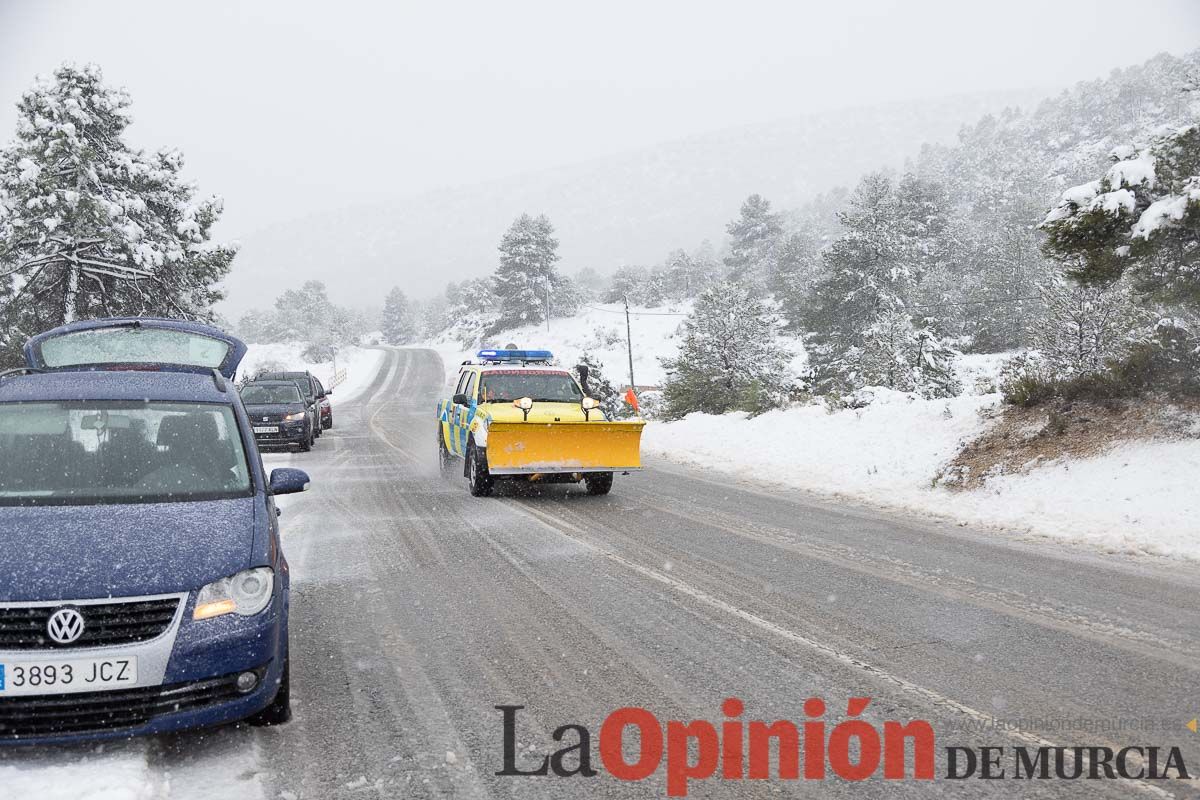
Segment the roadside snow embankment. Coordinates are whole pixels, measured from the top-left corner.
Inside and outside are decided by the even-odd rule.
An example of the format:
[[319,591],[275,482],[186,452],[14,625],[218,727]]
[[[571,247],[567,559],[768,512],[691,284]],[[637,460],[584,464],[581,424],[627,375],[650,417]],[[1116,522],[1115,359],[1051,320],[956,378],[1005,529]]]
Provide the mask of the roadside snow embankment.
[[[307,345],[301,342],[268,344],[250,344],[238,372],[239,381],[244,376],[252,376],[263,370],[278,371],[310,371],[327,387],[333,386],[334,361],[314,362],[306,360],[302,355]],[[335,388],[333,397],[336,402],[345,402],[355,398],[365,390],[378,371],[385,352],[383,349],[348,346],[340,349],[337,354],[336,365],[338,371],[345,370],[345,380]]]
[[965,442],[978,436],[987,424],[977,412],[999,401],[995,394],[929,401],[884,393],[868,408],[830,413],[818,405],[770,412],[749,420],[743,413],[720,416],[694,414],[674,423],[651,423],[643,439],[646,452],[713,471],[954,518],[962,522],[1013,527],[1038,535],[1085,543],[1107,550],[1200,559],[1200,440],[1122,442],[1094,457],[1045,463],[1022,473],[990,477],[976,490],[955,490],[934,486],[934,478]]

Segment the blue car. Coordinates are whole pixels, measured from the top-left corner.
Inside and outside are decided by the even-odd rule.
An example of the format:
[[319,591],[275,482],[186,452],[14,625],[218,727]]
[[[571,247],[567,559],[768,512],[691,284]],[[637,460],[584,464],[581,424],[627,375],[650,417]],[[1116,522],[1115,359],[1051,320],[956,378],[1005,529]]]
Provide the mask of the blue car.
[[306,490],[310,479],[301,470],[277,469],[266,477],[248,417],[232,379],[246,346],[213,327],[180,321],[141,318],[99,320],[70,324],[33,337],[25,347],[26,368],[0,373],[0,743],[50,743],[157,733],[244,720],[273,725],[289,719],[288,616],[289,570],[280,543],[275,496]]

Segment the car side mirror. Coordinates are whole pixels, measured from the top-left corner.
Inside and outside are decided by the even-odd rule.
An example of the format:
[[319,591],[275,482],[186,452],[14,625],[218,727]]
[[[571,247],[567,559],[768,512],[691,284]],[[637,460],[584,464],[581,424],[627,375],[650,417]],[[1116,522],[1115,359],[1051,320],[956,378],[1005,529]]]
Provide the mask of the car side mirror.
[[457,405],[469,405],[470,401],[466,394],[461,393],[457,393],[452,397],[452,402]]
[[310,478],[305,471],[292,468],[276,468],[270,474],[268,489],[269,494],[276,496],[280,495],[297,493],[307,491],[310,485]]

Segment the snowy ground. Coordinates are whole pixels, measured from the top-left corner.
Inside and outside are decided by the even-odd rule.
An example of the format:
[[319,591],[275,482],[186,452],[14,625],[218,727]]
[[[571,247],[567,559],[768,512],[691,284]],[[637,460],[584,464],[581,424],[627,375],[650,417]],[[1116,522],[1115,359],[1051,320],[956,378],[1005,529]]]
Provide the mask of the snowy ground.
[[[546,324],[528,325],[503,331],[495,336],[492,345],[501,346],[511,343],[523,349],[550,349],[560,366],[574,366],[586,352],[600,363],[606,377],[616,386],[629,385],[629,357],[626,339],[626,324],[623,304],[609,304],[590,304],[581,308],[576,316],[568,318],[551,318],[548,330]],[[660,386],[666,378],[659,359],[676,355],[680,342],[679,327],[694,305],[689,300],[653,308],[631,307],[630,329],[632,334],[634,379],[638,386]],[[449,336],[444,335],[424,345],[438,351],[447,367],[449,380],[457,372],[450,368],[475,355],[474,349],[466,350]],[[796,354],[792,367],[799,370],[805,362],[803,347],[792,340],[785,339]]]
[[[318,377],[326,387],[331,387],[334,373],[334,361],[312,362],[305,360],[301,354],[305,348],[305,343],[293,342],[272,344],[248,344],[248,351],[241,364],[238,375],[239,381],[243,376],[256,374],[261,369],[284,370],[308,370]],[[333,397],[336,402],[345,402],[357,396],[370,382],[377,372],[384,354],[382,349],[349,346],[340,349],[337,356],[336,368],[346,372],[346,380],[335,388]]]
[[[523,326],[498,333],[491,344],[502,346],[511,343],[523,349],[547,349],[553,352],[559,365],[573,366],[584,353],[589,353],[601,364],[606,376],[615,384],[628,384],[629,367],[624,309],[623,304],[595,304],[581,308],[576,316],[568,318],[552,318],[548,327],[545,323]],[[658,360],[660,356],[673,354],[678,348],[678,328],[691,309],[691,300],[656,308],[631,308],[631,326],[634,356],[634,378],[638,385],[661,385],[664,375]],[[460,343],[447,336],[443,336],[427,344],[441,355],[451,376],[455,373],[450,367],[474,356],[474,349],[464,350]]]

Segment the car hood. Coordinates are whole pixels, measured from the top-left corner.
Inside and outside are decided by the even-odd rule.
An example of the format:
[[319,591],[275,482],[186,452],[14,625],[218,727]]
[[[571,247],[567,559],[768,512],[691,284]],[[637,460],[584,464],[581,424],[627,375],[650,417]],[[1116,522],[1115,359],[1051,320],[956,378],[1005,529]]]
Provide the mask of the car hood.
[[298,403],[290,404],[251,404],[245,405],[246,413],[253,423],[255,415],[261,416],[266,415],[280,415],[290,413],[305,411],[306,406]]
[[251,566],[256,497],[201,502],[28,507],[0,507],[0,602],[84,599],[193,591],[207,583]]
[[[522,410],[509,403],[491,403],[480,405],[478,409],[494,422],[581,422],[585,421],[585,413],[579,403],[546,402],[535,402],[529,412],[527,420]],[[599,410],[593,410],[589,417],[593,422],[605,419]]]

